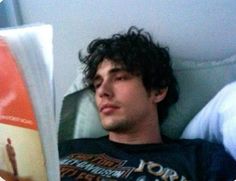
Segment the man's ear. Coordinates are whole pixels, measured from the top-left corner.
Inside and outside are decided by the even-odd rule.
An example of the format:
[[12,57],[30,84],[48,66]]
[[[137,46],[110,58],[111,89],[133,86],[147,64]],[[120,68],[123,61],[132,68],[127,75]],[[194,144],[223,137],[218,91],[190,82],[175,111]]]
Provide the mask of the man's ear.
[[154,102],[157,103],[162,102],[160,101],[164,100],[165,96],[166,97],[168,90],[168,88],[162,88],[164,89],[156,90],[154,93]]

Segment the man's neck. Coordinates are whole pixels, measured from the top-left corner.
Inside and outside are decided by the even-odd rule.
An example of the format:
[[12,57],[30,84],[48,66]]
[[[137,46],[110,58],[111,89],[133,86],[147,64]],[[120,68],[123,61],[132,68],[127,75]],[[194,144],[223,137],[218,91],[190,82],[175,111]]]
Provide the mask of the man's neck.
[[163,142],[162,139],[160,132],[159,126],[151,126],[150,124],[150,129],[145,129],[141,130],[138,132],[121,133],[113,132],[109,132],[109,140],[113,141],[114,142],[122,143],[127,144],[148,144],[157,143],[161,143]]

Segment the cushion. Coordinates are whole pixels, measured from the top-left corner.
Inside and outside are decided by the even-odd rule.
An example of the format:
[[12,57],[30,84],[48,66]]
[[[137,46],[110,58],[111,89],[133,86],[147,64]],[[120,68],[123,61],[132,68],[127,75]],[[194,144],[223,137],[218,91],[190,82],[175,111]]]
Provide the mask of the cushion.
[[236,161],[236,114],[235,110],[236,104],[236,81],[226,86],[198,113],[191,121],[185,129],[181,137],[190,139],[197,138],[201,138],[210,141],[219,143],[223,143],[226,149],[234,158]]
[[[189,122],[212,97],[225,85],[235,80],[236,80],[236,54],[224,60],[208,62],[198,62],[189,60],[177,59],[173,59],[173,68],[179,84],[180,94],[180,100],[173,106],[171,108],[168,116],[161,126],[161,130],[163,134],[172,138],[179,138],[184,129]],[[101,127],[99,118],[94,101],[94,96],[92,92],[86,88],[83,87],[82,81],[78,78],[73,83],[67,94],[65,95],[62,106],[61,115],[61,119],[59,129],[59,141],[76,138],[87,137],[98,137],[107,134]]]
[[91,137],[96,137],[103,136],[107,134],[105,130],[102,127],[100,123],[99,117],[94,100],[94,92],[87,88],[82,89],[74,93],[67,95],[64,99],[61,114],[61,119],[59,127],[59,141],[62,141],[75,138]]
[[208,102],[212,99],[219,90],[227,84],[235,80],[236,80],[236,54],[226,59],[220,61],[204,62],[198,62],[194,61],[184,60],[175,59],[173,67],[179,84],[180,94],[179,100],[176,104],[171,107],[167,120],[163,123],[162,128],[162,132],[167,136],[174,138],[178,138],[182,132],[185,127],[189,122],[202,108]]

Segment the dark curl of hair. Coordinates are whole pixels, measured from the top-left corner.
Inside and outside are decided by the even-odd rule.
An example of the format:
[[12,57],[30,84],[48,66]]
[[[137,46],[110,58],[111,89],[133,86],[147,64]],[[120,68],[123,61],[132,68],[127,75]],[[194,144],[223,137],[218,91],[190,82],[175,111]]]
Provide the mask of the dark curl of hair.
[[167,117],[169,107],[173,104],[178,100],[178,93],[177,82],[172,70],[170,57],[167,49],[160,47],[158,43],[156,44],[154,43],[150,34],[142,30],[135,27],[130,27],[127,33],[121,34],[114,34],[111,38],[105,39],[96,39],[89,44],[87,51],[89,55],[83,56],[79,52],[79,58],[82,63],[85,64],[84,75],[85,73],[84,81],[86,85],[92,87],[92,81],[96,73],[98,65],[105,59],[109,59],[115,63],[122,65],[124,69],[130,73],[138,75],[142,77],[143,84],[147,91],[154,90],[160,90],[168,87],[168,91],[165,99],[158,104],[158,112],[160,123]]

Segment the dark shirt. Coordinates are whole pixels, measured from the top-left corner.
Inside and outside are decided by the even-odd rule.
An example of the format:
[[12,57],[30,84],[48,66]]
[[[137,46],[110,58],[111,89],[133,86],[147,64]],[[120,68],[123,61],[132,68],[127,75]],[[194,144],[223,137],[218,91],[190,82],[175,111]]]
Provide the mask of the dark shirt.
[[119,180],[142,181],[176,180],[209,181],[233,181],[236,177],[236,163],[230,155],[226,153],[221,145],[212,143],[198,139],[192,140],[184,140],[186,139],[173,140],[164,137],[164,143],[158,144],[152,144],[132,145],[116,143],[109,140],[108,137],[100,137],[102,138],[93,139],[89,138],[72,140],[59,144],[61,181],[84,180],[94,180],[108,181]]

